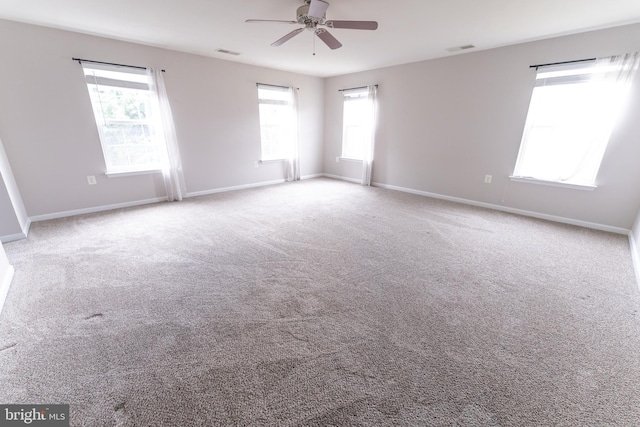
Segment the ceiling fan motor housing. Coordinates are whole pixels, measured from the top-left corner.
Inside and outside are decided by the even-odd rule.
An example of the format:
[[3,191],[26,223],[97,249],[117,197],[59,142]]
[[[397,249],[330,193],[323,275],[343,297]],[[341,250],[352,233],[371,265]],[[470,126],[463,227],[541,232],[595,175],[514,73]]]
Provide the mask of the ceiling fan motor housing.
[[310,6],[308,2],[297,9],[297,22],[302,25],[304,25],[309,29],[315,29],[316,25],[324,23],[325,18],[324,15],[321,19],[310,17],[308,14]]

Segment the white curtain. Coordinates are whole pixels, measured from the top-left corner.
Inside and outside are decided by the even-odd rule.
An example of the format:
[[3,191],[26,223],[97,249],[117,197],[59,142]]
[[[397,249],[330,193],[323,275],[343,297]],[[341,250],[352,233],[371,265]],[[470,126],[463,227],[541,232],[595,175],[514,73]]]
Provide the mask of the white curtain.
[[290,152],[287,160],[286,169],[287,167],[286,181],[293,181],[300,180],[300,170],[299,147],[299,132],[298,109],[298,93],[297,89],[293,87],[289,87],[290,101],[291,102],[290,107],[291,120],[294,125],[293,130],[293,135],[291,143]]
[[578,169],[595,162],[591,167],[594,172],[592,179],[594,181],[616,121],[625,107],[625,101],[634,75],[638,67],[640,59],[639,52],[611,56],[611,57],[598,58],[595,63],[595,69],[591,80],[593,89],[591,96],[594,107],[593,116],[587,119],[589,135],[592,142],[585,154]]
[[362,185],[367,186],[371,186],[373,160],[374,156],[375,138],[377,122],[377,85],[371,85],[367,87],[367,98],[370,111],[367,113],[371,116],[369,139],[365,144],[363,152],[362,171]]
[[186,189],[178,143],[171,110],[164,82],[162,70],[152,68],[148,68],[147,73],[150,83],[150,89],[154,96],[158,101],[159,111],[159,115],[161,122],[160,127],[163,132],[167,154],[167,161],[165,166],[162,170],[166,191],[168,201],[181,201],[186,194]]

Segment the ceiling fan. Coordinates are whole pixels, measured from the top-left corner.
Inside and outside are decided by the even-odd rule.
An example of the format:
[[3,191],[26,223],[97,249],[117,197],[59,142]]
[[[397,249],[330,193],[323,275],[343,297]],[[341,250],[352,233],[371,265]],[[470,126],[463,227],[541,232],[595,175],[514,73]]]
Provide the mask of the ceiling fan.
[[299,24],[305,26],[292,31],[271,44],[273,46],[279,46],[283,44],[306,29],[313,32],[331,49],[336,49],[342,46],[340,42],[324,28],[318,28],[323,27],[342,29],[376,30],[378,26],[377,21],[358,21],[336,20],[327,20],[325,15],[330,3],[324,0],[304,0],[304,4],[297,9],[297,19],[294,21],[272,20],[249,19],[244,22],[251,23],[274,23]]

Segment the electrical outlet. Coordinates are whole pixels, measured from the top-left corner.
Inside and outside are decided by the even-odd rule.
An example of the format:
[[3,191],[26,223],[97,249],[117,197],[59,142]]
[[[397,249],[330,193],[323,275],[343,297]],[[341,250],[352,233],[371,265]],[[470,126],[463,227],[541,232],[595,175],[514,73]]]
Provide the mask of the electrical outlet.
[[490,184],[492,181],[492,175],[485,175],[484,182],[485,183]]
[[93,185],[97,184],[96,177],[94,176],[87,176],[87,180],[89,185]]
[[339,163],[340,159],[339,157],[336,157],[336,163]]
[[259,167],[259,161],[255,161],[254,163],[254,167],[257,168]]

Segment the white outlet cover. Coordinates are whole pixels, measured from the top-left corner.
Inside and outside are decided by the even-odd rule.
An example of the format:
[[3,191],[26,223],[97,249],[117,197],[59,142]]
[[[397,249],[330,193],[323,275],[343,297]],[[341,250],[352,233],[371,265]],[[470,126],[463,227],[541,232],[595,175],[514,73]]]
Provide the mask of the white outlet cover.
[[87,180],[89,185],[93,185],[97,184],[97,182],[95,176],[87,176]]

